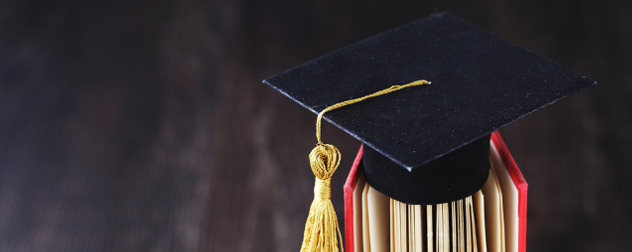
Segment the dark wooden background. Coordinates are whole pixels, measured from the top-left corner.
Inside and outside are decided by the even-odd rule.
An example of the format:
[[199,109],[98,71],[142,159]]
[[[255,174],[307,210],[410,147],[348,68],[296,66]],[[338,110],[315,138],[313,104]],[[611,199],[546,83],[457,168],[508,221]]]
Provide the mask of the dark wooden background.
[[[314,142],[314,116],[260,82],[263,78],[342,46],[438,11],[447,11],[593,78],[601,84],[501,130],[529,184],[528,245],[529,251],[632,251],[632,103],[632,2],[624,0],[438,1],[304,1],[288,0],[242,1],[232,0],[202,1],[0,1],[0,251],[297,251],[300,246],[304,222],[312,196],[313,177],[306,158]],[[323,136],[341,148],[345,159],[335,178],[334,202],[342,219],[342,184],[359,143],[328,125]]]

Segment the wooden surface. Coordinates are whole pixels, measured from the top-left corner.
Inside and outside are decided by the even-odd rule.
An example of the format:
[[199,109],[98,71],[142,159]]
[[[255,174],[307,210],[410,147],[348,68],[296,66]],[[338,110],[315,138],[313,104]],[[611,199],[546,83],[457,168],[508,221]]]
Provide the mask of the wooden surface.
[[[127,1],[119,4],[108,1],[0,1],[0,251],[297,251],[301,242],[304,222],[312,196],[313,179],[306,157],[314,143],[314,116],[259,82],[263,78],[347,44],[438,11],[448,11],[527,48],[596,79],[600,84],[502,130],[505,139],[529,184],[528,251],[632,251],[632,203],[629,196],[632,189],[632,70],[632,4],[628,1],[509,1],[489,0],[471,4],[458,1],[407,1],[389,4],[385,1],[217,1],[206,2],[190,1]],[[324,139],[337,145],[343,153],[343,163],[334,180],[334,202],[342,219],[342,183],[360,143],[326,124],[323,129]]]

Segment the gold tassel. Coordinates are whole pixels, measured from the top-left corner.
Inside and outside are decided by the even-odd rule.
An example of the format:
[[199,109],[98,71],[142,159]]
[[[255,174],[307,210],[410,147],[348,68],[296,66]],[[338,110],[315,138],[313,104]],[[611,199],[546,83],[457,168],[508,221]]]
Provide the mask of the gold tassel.
[[312,151],[309,156],[311,168],[316,178],[314,190],[314,199],[311,205],[309,213],[305,227],[303,243],[301,249],[302,252],[309,251],[338,251],[338,239],[342,240],[337,218],[331,199],[331,178],[340,163],[340,152],[334,145],[319,143]]
[[[396,91],[408,87],[429,84],[431,83],[425,80],[419,80],[403,85],[394,85],[386,89],[361,97],[337,103],[326,108],[318,114],[316,125],[316,137],[318,142],[310,154],[309,159],[311,168],[316,178],[314,190],[314,199],[311,205],[308,217],[306,222],[303,242],[301,248],[301,252],[338,252],[338,240],[342,241],[342,238],[338,223],[337,217],[331,199],[331,178],[338,167],[340,163],[341,154],[335,146],[321,142],[321,122],[323,114],[329,111],[348,105],[362,101],[366,99]],[[341,244],[340,251],[345,252]]]

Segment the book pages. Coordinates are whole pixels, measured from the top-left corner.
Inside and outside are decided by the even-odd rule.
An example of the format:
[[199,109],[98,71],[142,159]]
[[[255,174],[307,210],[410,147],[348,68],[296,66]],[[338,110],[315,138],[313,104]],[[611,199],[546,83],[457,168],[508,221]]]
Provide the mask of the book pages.
[[504,239],[504,224],[502,206],[502,196],[499,184],[494,169],[490,169],[489,176],[487,183],[484,186],[482,190],[485,197],[485,206],[486,228],[488,251],[495,252],[505,252]]
[[497,149],[492,145],[490,148],[490,160],[492,167],[496,173],[501,187],[505,228],[505,234],[506,252],[518,252],[518,237],[519,233],[518,226],[519,222],[518,211],[518,190],[513,182],[509,173],[499,156]]
[[[362,226],[363,222],[362,214],[363,209],[362,204],[362,194],[364,190],[366,182],[364,177],[361,173],[358,177],[356,184],[353,191],[353,207],[354,209],[353,214],[354,222],[353,220],[354,230],[354,234],[363,234]],[[363,252],[363,235],[354,235],[354,246],[355,252]]]
[[368,213],[368,221],[370,245],[370,251],[387,251],[389,248],[389,236],[387,235],[390,231],[389,226],[389,222],[387,217],[389,214],[389,198],[376,190],[369,186],[367,192],[367,207],[369,208]]
[[476,225],[478,237],[478,250],[481,252],[487,252],[487,247],[485,227],[485,219],[484,198],[484,194],[480,190],[473,195],[474,205],[475,211]]
[[362,198],[362,229],[363,251],[366,252],[371,252],[370,240],[370,236],[369,234],[370,230],[369,221],[369,215],[368,211],[369,211],[367,195],[368,197],[368,191],[370,187],[369,183],[365,183],[365,185],[363,189]]

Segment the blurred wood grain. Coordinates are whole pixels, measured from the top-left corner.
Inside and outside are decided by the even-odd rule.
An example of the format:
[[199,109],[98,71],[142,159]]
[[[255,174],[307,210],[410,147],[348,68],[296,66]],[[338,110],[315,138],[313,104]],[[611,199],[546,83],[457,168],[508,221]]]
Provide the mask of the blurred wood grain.
[[[458,1],[401,1],[397,3],[374,1],[235,1],[127,1],[119,4],[107,1],[0,1],[0,251],[297,251],[300,246],[304,222],[312,196],[313,179],[306,157],[314,143],[314,116],[261,83],[261,79],[345,45],[438,11],[447,11],[599,81],[599,85],[526,118],[501,131],[529,183],[528,242],[529,251],[632,251],[632,203],[628,194],[632,191],[632,84],[632,3],[623,0],[589,1],[530,1],[514,2],[491,0],[469,3]],[[360,143],[331,126],[325,124],[323,136],[342,150],[343,163],[334,179],[334,203],[342,219],[342,183]]]

